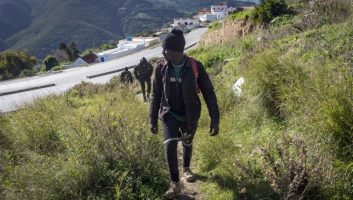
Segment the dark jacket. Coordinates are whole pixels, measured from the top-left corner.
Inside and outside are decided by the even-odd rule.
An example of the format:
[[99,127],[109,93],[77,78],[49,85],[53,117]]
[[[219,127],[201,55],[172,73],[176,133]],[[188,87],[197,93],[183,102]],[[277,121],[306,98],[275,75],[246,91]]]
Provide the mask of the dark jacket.
[[149,79],[152,75],[153,71],[153,67],[147,60],[143,59],[144,60],[141,60],[139,64],[134,68],[134,74],[136,78],[136,79],[141,80]]
[[133,78],[131,72],[129,71],[125,71],[121,73],[120,77],[120,81],[125,84],[131,83],[133,82]]
[[[157,127],[158,117],[163,120],[164,115],[170,111],[170,107],[168,102],[170,95],[170,78],[168,74],[169,68],[172,67],[170,62],[159,64],[155,70],[154,78],[153,83],[153,90],[150,107],[150,123],[152,127]],[[194,132],[196,131],[201,112],[201,103],[198,94],[196,90],[196,79],[189,60],[187,56],[187,61],[185,62],[184,69],[181,73],[182,83],[182,88],[183,98],[185,106],[186,118],[189,131]],[[197,61],[199,72],[199,76],[197,80],[198,85],[206,102],[209,112],[211,119],[211,126],[215,127],[219,125],[219,110],[216,97],[213,86],[206,71],[201,63]]]

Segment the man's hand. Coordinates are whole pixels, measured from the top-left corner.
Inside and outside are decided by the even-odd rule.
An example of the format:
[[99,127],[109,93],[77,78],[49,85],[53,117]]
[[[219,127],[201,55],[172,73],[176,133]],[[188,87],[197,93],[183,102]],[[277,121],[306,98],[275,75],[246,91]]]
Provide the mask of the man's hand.
[[158,128],[156,126],[150,125],[150,129],[153,134],[157,134],[158,132]]
[[210,131],[210,136],[214,136],[218,135],[219,131],[219,126],[211,126]]

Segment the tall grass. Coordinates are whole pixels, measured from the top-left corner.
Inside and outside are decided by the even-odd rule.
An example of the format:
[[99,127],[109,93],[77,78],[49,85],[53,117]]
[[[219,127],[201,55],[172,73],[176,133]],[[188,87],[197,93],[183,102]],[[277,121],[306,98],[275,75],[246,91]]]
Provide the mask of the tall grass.
[[[352,149],[352,124],[353,94],[351,44],[352,40],[351,19],[346,17],[344,23],[336,24],[329,22],[322,26],[300,33],[293,32],[259,42],[253,39],[255,35],[250,35],[223,46],[217,45],[211,48],[200,48],[192,52],[195,56],[203,61],[212,75],[221,109],[221,131],[218,138],[209,138],[202,133],[207,132],[208,122],[206,109],[202,114],[196,148],[199,171],[209,182],[204,184],[204,190],[210,199],[236,199],[240,198],[251,199],[267,198],[272,199],[290,198],[319,199],[350,199],[352,195],[352,157],[350,149]],[[239,76],[246,77],[242,96],[238,97],[232,94],[231,87]],[[223,60],[230,57],[235,59],[224,65]],[[302,141],[300,145],[295,141]]]
[[82,83],[63,96],[52,96],[38,101],[13,114],[2,116],[2,124],[1,141],[7,138],[6,144],[12,144],[13,148],[0,146],[1,151],[6,150],[7,154],[1,154],[1,185],[0,189],[3,199],[157,199],[166,187],[166,174],[163,160],[164,156],[162,145],[156,137],[152,137],[147,130],[147,108],[136,99],[132,91],[114,84],[103,86]]

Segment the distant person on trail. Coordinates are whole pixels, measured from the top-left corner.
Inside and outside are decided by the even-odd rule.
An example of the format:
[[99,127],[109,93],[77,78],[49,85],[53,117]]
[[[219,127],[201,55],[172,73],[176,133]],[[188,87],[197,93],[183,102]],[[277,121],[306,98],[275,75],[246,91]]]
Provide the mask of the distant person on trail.
[[120,78],[120,82],[126,85],[131,84],[133,81],[132,73],[128,70],[128,66],[127,68],[126,66],[124,72],[121,73]]
[[152,133],[158,134],[158,118],[162,120],[163,128],[165,152],[171,181],[170,188],[165,192],[165,197],[171,199],[177,197],[181,191],[179,179],[178,161],[177,154],[177,145],[178,141],[182,141],[183,147],[183,175],[186,181],[191,182],[195,181],[195,177],[190,168],[190,164],[192,155],[192,143],[198,124],[201,112],[201,104],[198,93],[201,91],[207,105],[211,120],[210,131],[210,136],[216,136],[219,132],[219,110],[217,100],[212,83],[202,63],[184,54],[185,43],[185,39],[181,30],[172,30],[167,36],[162,45],[163,49],[162,54],[167,62],[159,63],[154,72],[153,81],[153,91],[150,106],[150,128]]
[[[147,61],[145,57],[143,57],[140,61],[140,63],[135,67],[134,72],[135,76],[139,81],[141,85],[142,95],[143,93],[143,98],[145,102],[149,99],[150,99],[151,85],[151,78],[153,71],[153,66]],[[146,97],[145,84],[147,84],[147,98]]]

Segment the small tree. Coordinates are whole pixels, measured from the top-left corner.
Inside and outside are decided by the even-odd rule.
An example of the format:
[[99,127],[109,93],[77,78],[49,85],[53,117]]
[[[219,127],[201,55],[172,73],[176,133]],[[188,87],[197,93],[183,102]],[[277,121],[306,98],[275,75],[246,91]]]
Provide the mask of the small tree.
[[48,71],[52,69],[54,67],[59,65],[59,63],[55,57],[50,55],[48,56],[44,59],[44,64],[46,68],[46,71]]
[[8,52],[0,53],[0,79],[3,80],[14,78],[18,77],[24,69],[28,72],[31,71],[36,63],[36,58],[32,56],[29,55],[28,52],[22,51],[18,52]]
[[292,13],[287,4],[285,0],[261,0],[259,5],[254,12],[252,16],[255,20],[259,20],[261,23],[265,23],[267,24],[271,22],[271,20],[275,18],[284,14],[288,14]]
[[62,51],[66,52],[67,56],[69,60],[69,61],[73,61],[74,60],[73,57],[71,50],[69,49],[65,43],[60,43],[59,50]]
[[70,59],[66,51],[64,50],[55,50],[53,53],[53,55],[57,60],[60,63],[66,62],[70,60]]
[[78,57],[79,59],[79,53],[80,53],[77,48],[75,43],[73,42],[71,42],[69,46],[69,48],[71,52],[72,56],[72,60],[70,61],[75,61]]

